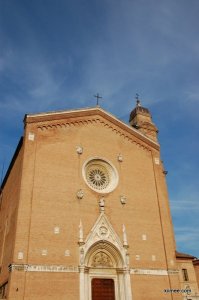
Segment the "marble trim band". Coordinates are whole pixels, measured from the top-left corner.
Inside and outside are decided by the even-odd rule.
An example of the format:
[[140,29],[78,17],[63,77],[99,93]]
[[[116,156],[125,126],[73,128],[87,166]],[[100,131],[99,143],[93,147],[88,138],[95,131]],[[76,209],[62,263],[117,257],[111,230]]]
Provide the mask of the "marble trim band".
[[[77,266],[73,266],[53,265],[38,265],[18,264],[12,264],[8,267],[10,272],[15,271],[35,272],[49,272],[68,273],[79,273],[79,267]],[[134,269],[130,268],[130,274],[135,275],[151,275],[162,276],[175,275],[179,273],[179,271],[177,270],[172,270],[154,269]]]
[[9,270],[10,272],[15,270],[19,271],[34,272],[61,272],[70,273],[79,272],[79,271],[78,267],[74,266],[53,265],[37,265],[19,264],[13,264],[9,265]]
[[137,275],[151,275],[162,276],[175,275],[179,273],[179,271],[177,270],[171,270],[155,269],[130,269],[130,274]]

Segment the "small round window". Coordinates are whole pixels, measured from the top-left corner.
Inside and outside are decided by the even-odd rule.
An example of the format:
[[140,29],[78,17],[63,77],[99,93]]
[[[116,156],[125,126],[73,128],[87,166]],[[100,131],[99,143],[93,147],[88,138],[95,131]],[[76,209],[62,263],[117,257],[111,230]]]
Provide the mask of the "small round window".
[[97,192],[102,193],[107,193],[112,191],[116,186],[118,182],[118,175],[116,169],[108,162],[102,159],[96,158],[94,158],[85,163],[83,167],[83,176],[86,182],[89,187]]

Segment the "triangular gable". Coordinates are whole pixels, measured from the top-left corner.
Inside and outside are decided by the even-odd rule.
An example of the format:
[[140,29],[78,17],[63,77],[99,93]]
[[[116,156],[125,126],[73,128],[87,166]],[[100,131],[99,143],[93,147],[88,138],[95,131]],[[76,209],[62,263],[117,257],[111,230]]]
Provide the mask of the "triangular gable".
[[[37,128],[43,130],[53,129],[58,128],[65,128],[69,126],[73,126],[88,125],[94,123],[98,123],[110,130],[114,132],[124,138],[144,148],[147,148],[147,145],[151,146],[159,151],[159,144],[147,137],[136,129],[119,120],[113,115],[107,112],[98,106],[94,108],[90,108],[68,111],[53,112],[30,115],[26,115],[24,120],[25,124],[36,124]],[[144,143],[139,143],[139,140],[143,142]]]
[[100,241],[106,241],[112,244],[122,253],[124,249],[123,246],[123,245],[119,237],[113,228],[111,224],[103,211],[99,216],[91,230],[88,236],[86,237],[85,242],[85,252],[94,244]]

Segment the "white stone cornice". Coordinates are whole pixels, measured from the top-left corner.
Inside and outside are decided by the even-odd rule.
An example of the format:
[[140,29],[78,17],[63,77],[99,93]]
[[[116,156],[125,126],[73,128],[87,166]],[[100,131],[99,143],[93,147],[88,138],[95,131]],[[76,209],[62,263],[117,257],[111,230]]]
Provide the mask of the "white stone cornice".
[[130,271],[130,274],[137,275],[151,275],[162,276],[175,275],[179,273],[179,271],[177,270],[172,270],[156,269],[133,269],[131,267]]
[[70,273],[79,272],[79,270],[77,266],[73,266],[55,265],[42,265],[24,264],[11,264],[9,267],[9,271],[18,271],[35,272],[56,272],[61,273],[65,272],[66,273]]

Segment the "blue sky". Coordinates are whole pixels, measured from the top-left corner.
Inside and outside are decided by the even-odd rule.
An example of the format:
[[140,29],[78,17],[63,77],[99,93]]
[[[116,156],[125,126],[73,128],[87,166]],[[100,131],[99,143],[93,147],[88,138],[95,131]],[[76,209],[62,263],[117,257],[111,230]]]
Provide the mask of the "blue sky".
[[199,162],[199,126],[198,122],[199,108],[199,0],[193,0],[89,0],[36,0],[32,1],[14,0],[0,0],[0,168],[4,163],[7,168],[23,130],[23,117],[25,113],[34,113],[43,111],[68,109],[95,106],[95,100],[93,95],[98,92],[103,96],[101,107],[128,123],[128,116],[135,104],[135,94],[139,92],[143,106],[148,107],[159,130],[159,140],[161,144],[161,152],[165,167],[168,171],[167,180],[178,250],[192,254],[199,257],[199,174],[198,170]]

